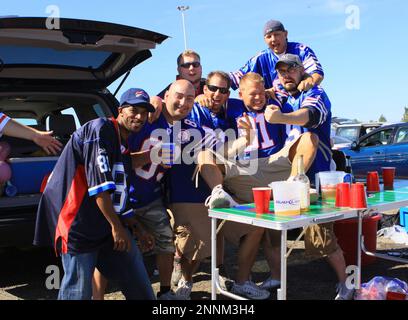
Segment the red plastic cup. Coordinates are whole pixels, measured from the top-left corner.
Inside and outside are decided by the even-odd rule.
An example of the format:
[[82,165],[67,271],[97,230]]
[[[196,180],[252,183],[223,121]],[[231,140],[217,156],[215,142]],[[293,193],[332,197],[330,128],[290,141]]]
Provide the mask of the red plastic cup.
[[348,183],[338,183],[336,187],[336,197],[335,206],[338,207],[349,207],[350,205],[350,184]]
[[386,300],[406,300],[407,296],[406,294],[398,292],[395,292],[387,291],[386,296]]
[[256,213],[269,213],[269,206],[271,195],[271,188],[265,187],[259,187],[257,188],[252,188],[253,192],[254,199],[256,211]]
[[382,167],[382,175],[383,179],[384,189],[393,189],[394,180],[395,174],[395,167]]
[[379,192],[380,190],[379,180],[379,176],[377,171],[372,171],[367,173],[367,192]]
[[363,183],[356,183],[351,185],[350,192],[350,207],[356,209],[363,209],[367,208],[367,202],[365,189]]

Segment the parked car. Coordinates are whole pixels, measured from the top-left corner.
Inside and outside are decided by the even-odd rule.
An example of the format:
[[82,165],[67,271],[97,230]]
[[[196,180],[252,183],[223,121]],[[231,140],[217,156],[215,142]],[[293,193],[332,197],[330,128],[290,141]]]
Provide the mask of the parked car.
[[[0,18],[0,110],[16,120],[42,130],[53,130],[58,139],[66,143],[73,131],[88,121],[98,117],[117,116],[118,101],[106,88],[114,81],[151,56],[150,50],[165,40],[167,36],[147,30],[111,23],[74,19],[60,19],[60,29],[46,29],[46,18]],[[11,146],[10,164],[13,172],[11,182],[17,190],[17,196],[8,197],[4,193],[0,198],[0,246],[27,245],[33,242],[34,226],[42,181],[52,170],[58,157],[49,157],[35,144],[27,140],[2,136],[1,141],[7,141]]]
[[366,177],[367,171],[378,171],[381,176],[381,167],[386,166],[392,166],[396,167],[396,176],[402,178],[408,178],[408,123],[398,123],[380,127],[360,138],[358,142],[353,142],[350,148],[339,149],[351,157],[352,170],[355,176],[360,177]]
[[354,141],[358,141],[358,139],[366,134],[379,127],[383,124],[381,123],[350,123],[348,124],[343,124],[337,125],[335,131],[335,135],[341,137],[345,138],[353,142]]
[[334,150],[338,150],[342,148],[349,147],[350,147],[353,141],[350,140],[346,138],[339,136],[333,136],[331,137],[333,144],[332,149]]

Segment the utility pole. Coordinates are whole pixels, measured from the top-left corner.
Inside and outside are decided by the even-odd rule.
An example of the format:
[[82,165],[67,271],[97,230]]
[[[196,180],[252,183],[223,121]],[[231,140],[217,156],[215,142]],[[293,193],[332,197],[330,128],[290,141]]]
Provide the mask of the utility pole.
[[178,6],[177,9],[181,12],[182,18],[183,31],[184,37],[184,45],[186,51],[187,49],[187,42],[186,33],[185,22],[184,11],[188,10],[189,8],[189,6]]

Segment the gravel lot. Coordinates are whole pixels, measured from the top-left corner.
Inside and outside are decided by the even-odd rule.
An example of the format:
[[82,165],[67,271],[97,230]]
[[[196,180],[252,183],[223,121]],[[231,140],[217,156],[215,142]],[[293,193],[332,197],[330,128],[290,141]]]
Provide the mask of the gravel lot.
[[[52,300],[57,298],[57,290],[48,290],[45,285],[48,275],[45,271],[48,265],[59,265],[59,261],[54,255],[51,249],[31,248],[14,248],[0,249],[0,300],[15,300],[19,299],[38,300]],[[287,298],[298,300],[307,299],[322,300],[333,299],[335,295],[335,287],[336,281],[335,274],[324,260],[311,260],[305,258],[302,241],[297,244],[288,261],[288,289]],[[363,283],[378,275],[395,277],[408,282],[408,264],[401,264],[389,261],[377,259],[375,263],[363,268]],[[202,265],[199,272],[194,278],[195,282],[191,299],[197,300],[204,299],[210,299],[210,261],[205,261]],[[268,269],[261,251],[253,268],[253,281],[260,282],[268,276]],[[235,270],[234,265],[236,253],[234,248],[226,245],[226,262],[229,270],[233,275]],[[386,252],[392,249],[397,249],[401,247],[379,237],[377,244],[377,250]],[[121,300],[125,298],[112,284],[104,299],[113,300]],[[158,290],[157,275],[152,280],[154,291]],[[271,299],[276,299],[276,293],[272,292]],[[223,297],[219,296],[220,299],[228,299]]]

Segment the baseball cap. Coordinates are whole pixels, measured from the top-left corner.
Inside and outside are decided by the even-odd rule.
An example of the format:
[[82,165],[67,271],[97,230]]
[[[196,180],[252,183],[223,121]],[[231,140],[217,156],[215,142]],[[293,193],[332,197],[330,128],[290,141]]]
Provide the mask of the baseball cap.
[[120,106],[122,106],[126,104],[128,105],[147,108],[146,109],[150,112],[154,112],[156,110],[155,109],[150,102],[150,98],[146,91],[142,89],[138,88],[131,88],[129,89],[123,93],[120,99]]
[[264,32],[264,36],[269,33],[271,32],[278,31],[286,31],[283,25],[280,21],[274,20],[268,20],[265,25],[263,30]]
[[302,66],[302,63],[299,57],[299,56],[292,54],[286,53],[288,54],[283,54],[279,59],[275,66],[275,70],[276,69],[278,68],[280,64],[286,64],[290,66]]

